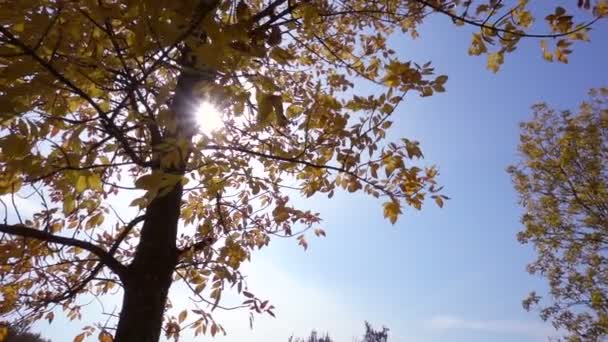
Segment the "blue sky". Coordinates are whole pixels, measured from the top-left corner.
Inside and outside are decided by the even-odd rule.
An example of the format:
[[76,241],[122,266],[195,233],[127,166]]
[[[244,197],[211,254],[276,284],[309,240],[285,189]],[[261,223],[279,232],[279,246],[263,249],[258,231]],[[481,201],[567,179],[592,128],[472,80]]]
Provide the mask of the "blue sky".
[[[420,29],[421,38],[415,41],[401,37],[392,42],[400,55],[418,62],[432,61],[438,73],[449,75],[446,93],[427,98],[410,95],[397,112],[392,138],[407,137],[421,141],[426,163],[439,165],[444,192],[452,198],[442,210],[429,203],[420,213],[407,209],[394,227],[382,217],[381,202],[361,195],[339,194],[332,199],[316,197],[301,203],[322,213],[327,239],[311,238],[308,251],[303,251],[294,240],[274,240],[269,248],[253,256],[253,263],[249,267],[249,285],[260,297],[268,297],[277,308],[277,318],[259,317],[250,331],[245,312],[219,313],[228,333],[218,341],[284,341],[293,333],[302,337],[313,329],[327,331],[339,342],[349,342],[362,333],[364,320],[390,328],[391,342],[545,341],[552,328],[521,308],[521,301],[530,290],[545,290],[544,280],[528,276],[524,267],[534,256],[530,247],[519,245],[514,235],[520,230],[518,201],[505,168],[516,160],[519,122],[531,118],[530,105],[541,100],[560,108],[576,108],[590,87],[607,86],[608,25],[596,26],[591,44],[577,44],[568,65],[543,62],[537,40],[523,41],[517,51],[506,58],[506,63],[497,75],[485,69],[485,58],[468,56],[469,31],[465,28],[455,28],[447,18],[434,17]],[[56,342],[72,340],[77,327],[39,323],[35,329]]]

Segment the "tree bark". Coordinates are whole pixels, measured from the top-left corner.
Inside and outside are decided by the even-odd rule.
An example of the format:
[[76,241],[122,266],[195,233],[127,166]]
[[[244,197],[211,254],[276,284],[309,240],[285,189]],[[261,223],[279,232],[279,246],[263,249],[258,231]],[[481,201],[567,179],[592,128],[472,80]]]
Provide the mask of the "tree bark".
[[[161,332],[166,301],[172,281],[172,276],[178,260],[178,251],[176,243],[183,187],[179,181],[168,194],[154,199],[146,208],[146,217],[141,231],[140,240],[135,252],[134,258],[123,281],[124,285],[123,302],[114,342],[158,342]],[[173,113],[177,128],[175,132],[166,131],[164,138],[191,143],[197,127],[193,115],[196,105],[195,86],[202,82],[213,82],[214,74],[204,75],[184,70],[178,78],[173,98],[170,107]],[[182,152],[181,165],[162,171],[184,176],[191,153],[189,149]],[[218,2],[217,0],[201,0],[203,17],[212,12]],[[190,48],[185,48],[180,62],[182,66],[193,67],[194,61],[189,54]]]
[[[168,292],[172,283],[172,276],[177,263],[178,253],[176,242],[183,187],[179,181],[168,194],[154,199],[146,208],[146,218],[143,225],[139,242],[135,255],[124,280],[124,292],[122,308],[114,342],[155,342],[159,340]],[[167,138],[191,142],[193,136],[196,132],[196,124],[193,117],[194,104],[196,97],[193,93],[195,86],[201,82],[211,82],[212,78],[184,72],[179,76],[171,106],[172,111],[175,116],[177,131],[167,133]],[[182,151],[181,165],[163,172],[184,175],[191,151]],[[186,54],[181,64],[188,65]]]
[[182,184],[178,184],[167,195],[155,198],[146,209],[146,219],[142,228],[140,240],[132,263],[129,267],[127,276],[124,280],[124,292],[122,308],[114,341],[119,342],[155,342],[159,340],[168,292],[172,282],[172,276],[177,260],[177,252],[176,241],[182,191]]

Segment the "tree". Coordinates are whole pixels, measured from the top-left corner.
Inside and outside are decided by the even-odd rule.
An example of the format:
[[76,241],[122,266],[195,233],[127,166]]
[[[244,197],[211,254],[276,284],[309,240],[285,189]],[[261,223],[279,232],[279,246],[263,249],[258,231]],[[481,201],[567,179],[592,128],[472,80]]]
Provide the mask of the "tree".
[[[41,319],[52,320],[60,307],[70,319],[81,318],[82,295],[102,296],[119,287],[124,297],[118,319],[86,327],[77,342],[99,330],[100,340],[156,342],[162,332],[175,339],[187,326],[197,334],[224,331],[211,315],[227,287],[235,287],[251,312],[274,314],[272,306],[249,291],[239,268],[254,250],[266,246],[272,236],[296,236],[304,249],[308,245],[303,232],[310,229],[322,237],[318,214],[293,207],[288,194],[332,196],[338,188],[384,198],[384,215],[394,224],[405,205],[420,209],[424,199],[430,197],[441,206],[446,198],[436,184],[437,169],[418,165],[422,153],[417,142],[409,139],[390,142],[384,140],[394,112],[409,91],[426,96],[443,91],[448,76],[435,76],[431,65],[402,60],[387,44],[387,38],[397,30],[417,36],[416,29],[429,14],[449,16],[455,23],[477,27],[469,53],[488,54],[488,67],[495,72],[523,36],[556,38],[556,58],[564,63],[574,40],[586,40],[589,26],[607,13],[606,1],[579,3],[588,20],[577,25],[562,6],[546,18],[551,31],[547,35],[529,33],[533,17],[526,0],[508,5],[494,0],[474,6],[468,1],[198,0],[84,0],[30,0],[4,2],[0,10],[0,171],[0,190],[6,215],[1,225],[0,313],[29,322]],[[169,289],[175,282],[191,288],[194,302],[177,315],[166,309]],[[223,128],[205,132],[208,121],[197,124],[195,112],[213,105],[222,113]],[[140,213],[126,219],[113,212],[112,202],[118,197],[138,196],[130,204]],[[24,217],[15,203],[18,195],[41,203],[34,213]],[[373,84],[378,93],[358,93],[354,81]]]
[[382,330],[376,330],[372,327],[370,323],[366,321],[365,324],[365,333],[362,342],[387,342],[388,340],[388,333],[389,329],[385,327],[382,327]]
[[24,327],[17,327],[4,323],[0,323],[0,341],[5,342],[50,342],[50,341],[41,337],[40,334],[35,334],[30,332]]
[[[525,229],[517,235],[521,243],[532,243],[538,255],[536,260],[527,267],[530,274],[542,274],[549,282],[551,303],[541,308],[540,315],[545,320],[551,320],[554,326],[568,330],[569,341],[599,341],[608,334],[608,243],[608,87],[590,91],[591,99],[581,105],[578,113],[554,110],[545,103],[534,105],[534,119],[521,125],[522,130],[519,149],[521,156],[520,164],[508,168],[525,211],[522,219]],[[529,310],[540,305],[541,297],[534,292],[524,302],[524,307]]]

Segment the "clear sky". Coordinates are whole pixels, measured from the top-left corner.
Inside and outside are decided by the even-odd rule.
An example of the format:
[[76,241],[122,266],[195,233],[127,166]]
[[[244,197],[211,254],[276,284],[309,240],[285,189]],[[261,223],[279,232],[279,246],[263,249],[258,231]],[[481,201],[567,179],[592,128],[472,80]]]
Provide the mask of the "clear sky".
[[[253,264],[248,266],[249,284],[258,296],[269,298],[276,307],[277,318],[258,317],[250,331],[246,312],[218,313],[229,334],[217,340],[224,342],[249,341],[285,341],[292,333],[303,337],[313,329],[328,331],[337,342],[349,342],[363,333],[363,320],[390,327],[390,342],[410,342],[545,341],[553,331],[550,325],[540,321],[535,313],[526,313],[520,303],[530,290],[546,290],[543,279],[530,277],[524,269],[534,256],[530,246],[520,246],[514,237],[521,228],[516,196],[505,168],[516,160],[519,122],[531,118],[530,106],[536,102],[545,101],[559,108],[576,108],[590,87],[608,86],[608,25],[596,26],[591,44],[577,44],[568,65],[543,62],[537,41],[523,41],[515,53],[508,56],[502,70],[496,75],[485,69],[485,58],[468,56],[469,30],[454,27],[446,17],[434,17],[420,29],[421,38],[413,42],[402,37],[392,42],[400,55],[418,62],[432,61],[438,73],[449,75],[446,93],[427,98],[410,95],[398,111],[392,133],[393,138],[406,137],[419,140],[428,164],[438,164],[446,194],[453,198],[440,210],[430,202],[420,213],[408,209],[394,227],[382,217],[381,202],[361,195],[339,194],[332,199],[316,197],[301,203],[322,213],[327,239],[310,238],[308,251],[303,251],[294,240],[273,240],[270,247],[253,256]],[[70,341],[77,329],[61,323],[57,325],[38,324],[35,329],[56,342]]]

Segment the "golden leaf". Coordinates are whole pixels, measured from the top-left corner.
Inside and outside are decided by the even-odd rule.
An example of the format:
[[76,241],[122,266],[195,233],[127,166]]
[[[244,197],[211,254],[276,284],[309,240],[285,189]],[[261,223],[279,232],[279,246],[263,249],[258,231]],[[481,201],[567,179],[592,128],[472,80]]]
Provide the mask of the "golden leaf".
[[386,202],[383,204],[384,210],[384,217],[388,218],[392,224],[396,223],[398,217],[402,212],[399,204],[393,201],[388,201],[390,202]]

